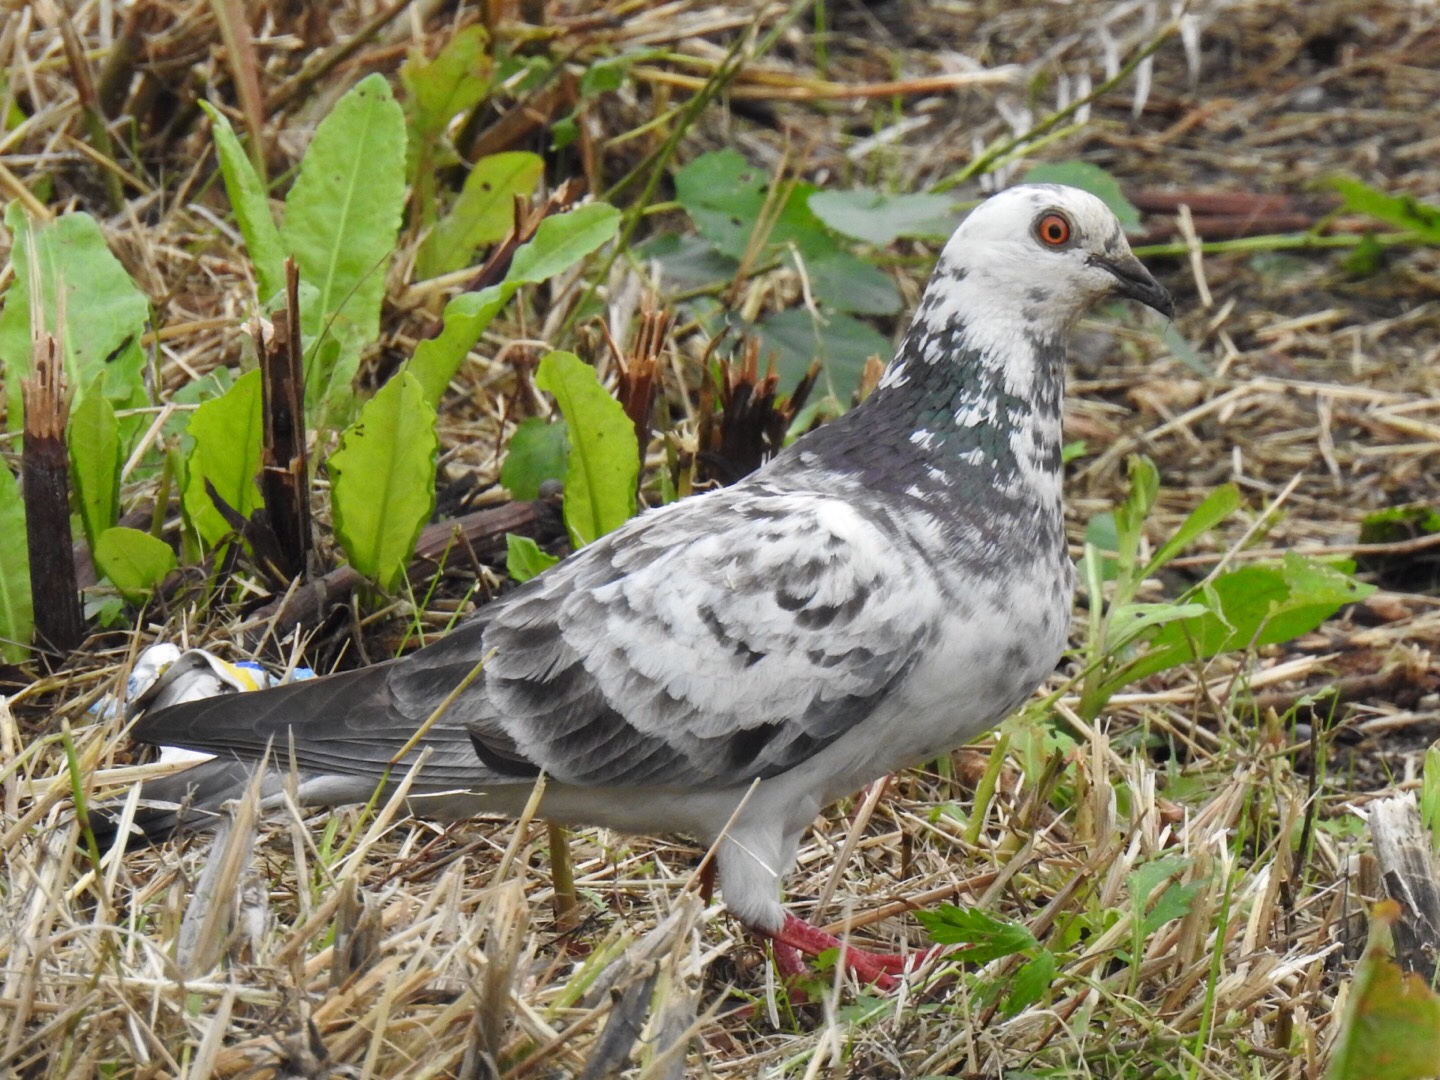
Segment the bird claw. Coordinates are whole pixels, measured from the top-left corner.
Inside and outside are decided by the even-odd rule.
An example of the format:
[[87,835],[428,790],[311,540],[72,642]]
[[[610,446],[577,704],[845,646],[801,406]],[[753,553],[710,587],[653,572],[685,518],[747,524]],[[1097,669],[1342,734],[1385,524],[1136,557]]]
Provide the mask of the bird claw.
[[811,974],[803,956],[815,957],[829,950],[839,950],[838,964],[861,980],[884,992],[892,992],[900,987],[901,977],[916,971],[939,951],[938,947],[907,955],[872,952],[847,943],[791,914],[787,914],[780,931],[764,934],[772,940],[776,966],[788,982]]

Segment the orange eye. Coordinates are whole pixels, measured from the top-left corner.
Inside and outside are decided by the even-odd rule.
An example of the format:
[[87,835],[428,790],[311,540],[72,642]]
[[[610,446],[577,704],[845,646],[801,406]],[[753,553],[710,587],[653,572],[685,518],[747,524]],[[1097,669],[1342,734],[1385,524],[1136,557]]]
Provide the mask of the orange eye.
[[1072,232],[1072,228],[1068,219],[1060,213],[1051,211],[1042,216],[1038,221],[1035,228],[1036,235],[1041,242],[1049,246],[1056,247],[1062,246],[1070,240]]

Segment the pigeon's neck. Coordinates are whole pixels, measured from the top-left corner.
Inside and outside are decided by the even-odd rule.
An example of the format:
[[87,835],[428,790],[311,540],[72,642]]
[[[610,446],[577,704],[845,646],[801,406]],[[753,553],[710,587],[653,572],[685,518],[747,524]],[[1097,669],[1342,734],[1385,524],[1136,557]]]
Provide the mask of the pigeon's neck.
[[1059,474],[1064,345],[1059,336],[1029,331],[1022,324],[989,334],[992,327],[972,325],[958,317],[939,322],[917,317],[869,403],[872,424],[882,417],[886,428],[909,428],[908,438],[919,460],[958,479],[981,475],[990,477],[994,486],[1047,484]]
[[984,303],[984,276],[942,266],[932,280],[908,332],[875,391],[862,407],[820,430],[810,448],[831,467],[856,476],[868,487],[877,484],[936,503],[973,500],[981,490],[998,501],[1058,508],[1060,501],[1061,412],[1066,329],[1011,306]]

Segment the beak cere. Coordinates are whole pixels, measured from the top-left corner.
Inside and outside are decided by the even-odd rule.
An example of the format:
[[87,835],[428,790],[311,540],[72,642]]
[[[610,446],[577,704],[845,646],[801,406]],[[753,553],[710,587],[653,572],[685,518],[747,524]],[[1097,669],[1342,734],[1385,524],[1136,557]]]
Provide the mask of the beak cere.
[[1090,256],[1089,262],[1106,270],[1116,279],[1116,293],[1136,300],[1152,308],[1168,318],[1172,318],[1174,314],[1173,300],[1169,292],[1158,283],[1139,260],[1127,253],[1124,257],[1113,260],[1096,255]]

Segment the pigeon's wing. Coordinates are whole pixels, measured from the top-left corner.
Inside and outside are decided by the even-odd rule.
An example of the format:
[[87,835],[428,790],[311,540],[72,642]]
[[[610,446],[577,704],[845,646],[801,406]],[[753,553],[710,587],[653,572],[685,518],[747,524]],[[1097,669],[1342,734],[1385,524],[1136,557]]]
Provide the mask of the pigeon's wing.
[[[530,776],[538,769],[563,782],[585,785],[727,786],[786,771],[851,729],[891,693],[932,635],[944,604],[926,567],[915,565],[888,521],[831,495],[774,491],[752,482],[651,512],[585,549],[493,608],[484,628],[485,710],[465,717],[480,759],[492,770]],[[478,655],[473,642],[452,636],[398,666],[390,690],[399,701],[434,701]]]
[[[144,716],[132,730],[137,739],[253,761],[270,746],[277,762],[314,776],[379,778],[388,767],[398,776],[428,750],[419,780],[425,790],[531,780],[542,770],[560,782],[589,786],[721,787],[785,771],[857,725],[891,692],[931,636],[942,602],[927,567],[917,564],[884,519],[832,496],[774,491],[753,483],[689,499],[635,519],[494,603],[437,642],[401,660],[321,679],[181,705]],[[439,716],[408,753],[413,734],[444,704]]]

